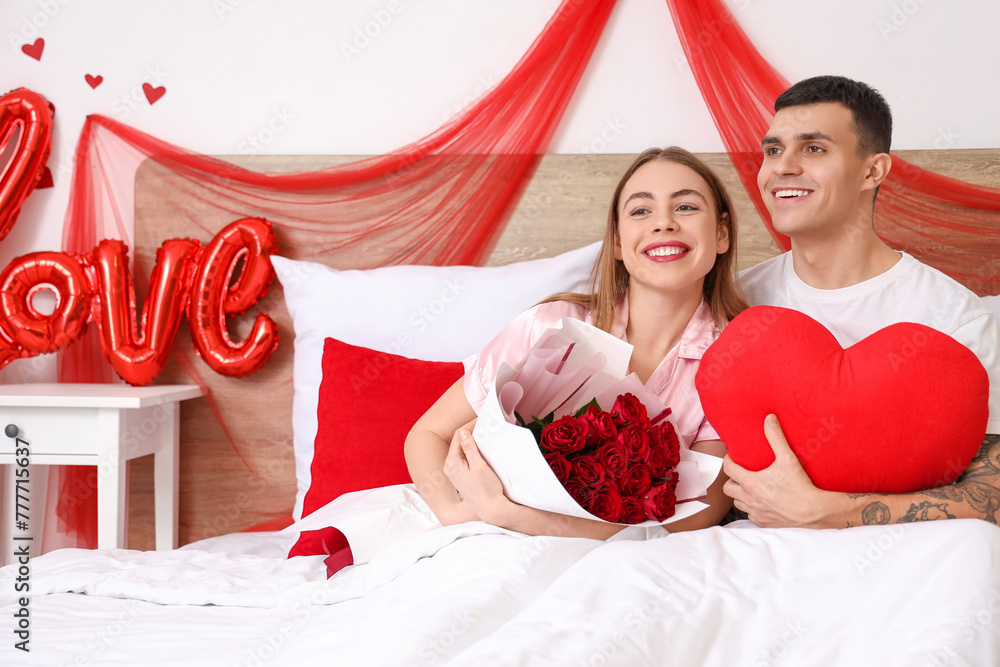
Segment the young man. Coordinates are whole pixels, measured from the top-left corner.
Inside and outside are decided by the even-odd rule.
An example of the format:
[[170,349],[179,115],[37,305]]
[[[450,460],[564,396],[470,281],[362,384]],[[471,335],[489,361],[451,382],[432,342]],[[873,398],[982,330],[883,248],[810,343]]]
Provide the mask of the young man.
[[977,296],[940,272],[884,245],[873,228],[874,203],[878,188],[890,170],[891,115],[885,99],[867,85],[841,77],[825,76],[800,81],[776,99],[774,120],[762,141],[763,159],[757,182],[776,230],[791,237],[791,251],[743,272],[740,279],[751,304],[779,306],[803,311],[829,329],[844,348],[895,322],[918,322],[948,334],[975,352],[990,377],[990,411],[986,437],[970,465],[953,485],[903,495],[851,494],[823,491],[814,486],[789,447],[775,416],[770,415],[763,426],[777,458],[773,464],[760,472],[749,472],[726,457],[725,471],[731,478],[724,487],[738,509],[760,526],[844,527],[950,518],[982,518],[996,525],[1000,514],[1000,386],[1000,324]]

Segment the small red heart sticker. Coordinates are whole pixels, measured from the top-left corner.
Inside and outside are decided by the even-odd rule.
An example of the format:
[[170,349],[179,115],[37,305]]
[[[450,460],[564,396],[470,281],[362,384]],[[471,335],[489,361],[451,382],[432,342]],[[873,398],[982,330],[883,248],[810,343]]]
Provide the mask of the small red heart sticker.
[[39,38],[32,44],[26,44],[21,47],[22,52],[31,57],[37,60],[41,58],[45,43],[43,38]]
[[166,90],[163,86],[154,88],[150,83],[143,83],[143,90],[150,105],[154,104],[158,100],[165,94]]
[[86,81],[90,86],[91,88],[95,88],[99,86],[103,81],[103,76],[99,75],[95,76],[88,74],[84,76]]

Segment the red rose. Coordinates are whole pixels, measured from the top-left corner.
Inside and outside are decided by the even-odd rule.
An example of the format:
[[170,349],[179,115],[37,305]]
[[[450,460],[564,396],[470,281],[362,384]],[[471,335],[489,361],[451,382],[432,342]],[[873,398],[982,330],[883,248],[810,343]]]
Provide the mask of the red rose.
[[626,496],[621,498],[621,510],[619,523],[636,524],[644,522],[647,518],[642,502],[637,498]]
[[604,444],[597,450],[596,455],[598,460],[604,467],[607,475],[611,478],[617,480],[625,473],[628,465],[628,456],[623,447],[617,440],[613,440]]
[[585,413],[578,418],[588,425],[588,444],[593,445],[598,445],[609,440],[613,440],[617,435],[617,427],[610,413],[602,411],[595,405],[590,405]]
[[620,430],[616,439],[620,445],[630,462],[637,463],[645,463],[649,452],[650,440],[645,429],[637,425],[631,425]]
[[641,497],[650,489],[652,481],[650,473],[646,467],[642,465],[637,465],[630,468],[619,482],[619,489],[624,496]]
[[594,455],[582,455],[572,459],[572,471],[575,479],[580,483],[591,488],[596,488],[601,486],[605,480],[605,468],[599,463]]
[[632,394],[627,393],[618,396],[611,411],[611,415],[615,425],[620,428],[628,424],[640,425],[644,430],[648,429],[650,425],[644,404]]
[[677,473],[671,470],[667,480],[656,482],[644,496],[643,504],[647,517],[654,520],[661,521],[668,519],[674,515],[676,500],[675,489],[677,482]]
[[561,484],[565,485],[570,478],[572,469],[572,465],[565,457],[560,454],[547,454],[544,458]]
[[564,484],[564,487],[569,494],[580,506],[588,511],[593,499],[593,487],[586,486],[573,479],[571,479]]
[[573,416],[565,416],[543,428],[540,440],[540,444],[543,449],[544,453],[557,453],[565,456],[582,450],[586,446],[587,425]]
[[661,479],[665,477],[669,469],[662,448],[656,446],[655,440],[651,432],[650,437],[651,443],[649,455],[647,460],[648,468],[652,478]]
[[[666,469],[674,469],[680,461],[680,447],[678,437],[672,423],[668,421],[664,421],[649,429],[650,448],[652,452],[659,452],[663,458],[663,464]],[[660,462],[650,457],[650,464],[655,468],[654,477],[665,477],[660,472]]]
[[614,522],[618,522],[621,514],[622,506],[622,498],[617,489],[610,484],[606,484],[594,493],[589,507],[585,507],[590,513],[606,521]]

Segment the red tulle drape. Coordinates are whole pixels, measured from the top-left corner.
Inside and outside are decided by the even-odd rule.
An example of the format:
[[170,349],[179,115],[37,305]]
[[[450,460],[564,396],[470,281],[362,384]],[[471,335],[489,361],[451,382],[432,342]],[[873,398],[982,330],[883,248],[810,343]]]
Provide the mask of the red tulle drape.
[[[938,268],[980,294],[1000,294],[1000,190],[983,187],[940,176],[893,156],[893,167],[876,200],[875,229],[886,243]],[[761,161],[760,142],[772,120],[774,99],[789,86],[788,82],[760,55],[721,0],[667,0],[678,35],[697,83],[739,176],[773,238],[783,250],[790,249],[789,238],[774,231],[755,182]]]
[[[103,116],[89,116],[77,147],[73,187],[65,223],[63,249],[70,252],[89,252],[101,238],[121,238],[131,245],[137,171],[154,174],[167,193],[158,205],[165,217],[155,225],[162,239],[143,239],[154,248],[164,238],[195,236],[205,242],[228,222],[241,217],[265,217],[273,223],[280,246],[282,238],[307,238],[312,255],[341,268],[367,268],[395,264],[479,264],[486,260],[520,194],[559,124],[614,6],[614,0],[564,0],[525,55],[503,81],[432,134],[415,143],[385,155],[306,173],[257,173],[231,163],[184,150]],[[60,467],[60,532],[77,532],[82,545],[96,545],[96,475],[92,467]],[[91,333],[61,354],[60,380],[66,382],[103,382],[115,380],[95,338]]]

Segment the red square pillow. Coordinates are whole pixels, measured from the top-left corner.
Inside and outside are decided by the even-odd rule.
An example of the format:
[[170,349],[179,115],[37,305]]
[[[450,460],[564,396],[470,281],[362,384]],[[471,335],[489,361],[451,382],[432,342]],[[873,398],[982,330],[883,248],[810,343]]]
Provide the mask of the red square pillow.
[[303,517],[344,493],[383,486],[411,482],[403,452],[404,439],[415,422],[465,372],[460,362],[429,362],[371,350],[327,338],[324,347],[318,405],[318,428],[311,467],[311,484],[304,498]]

